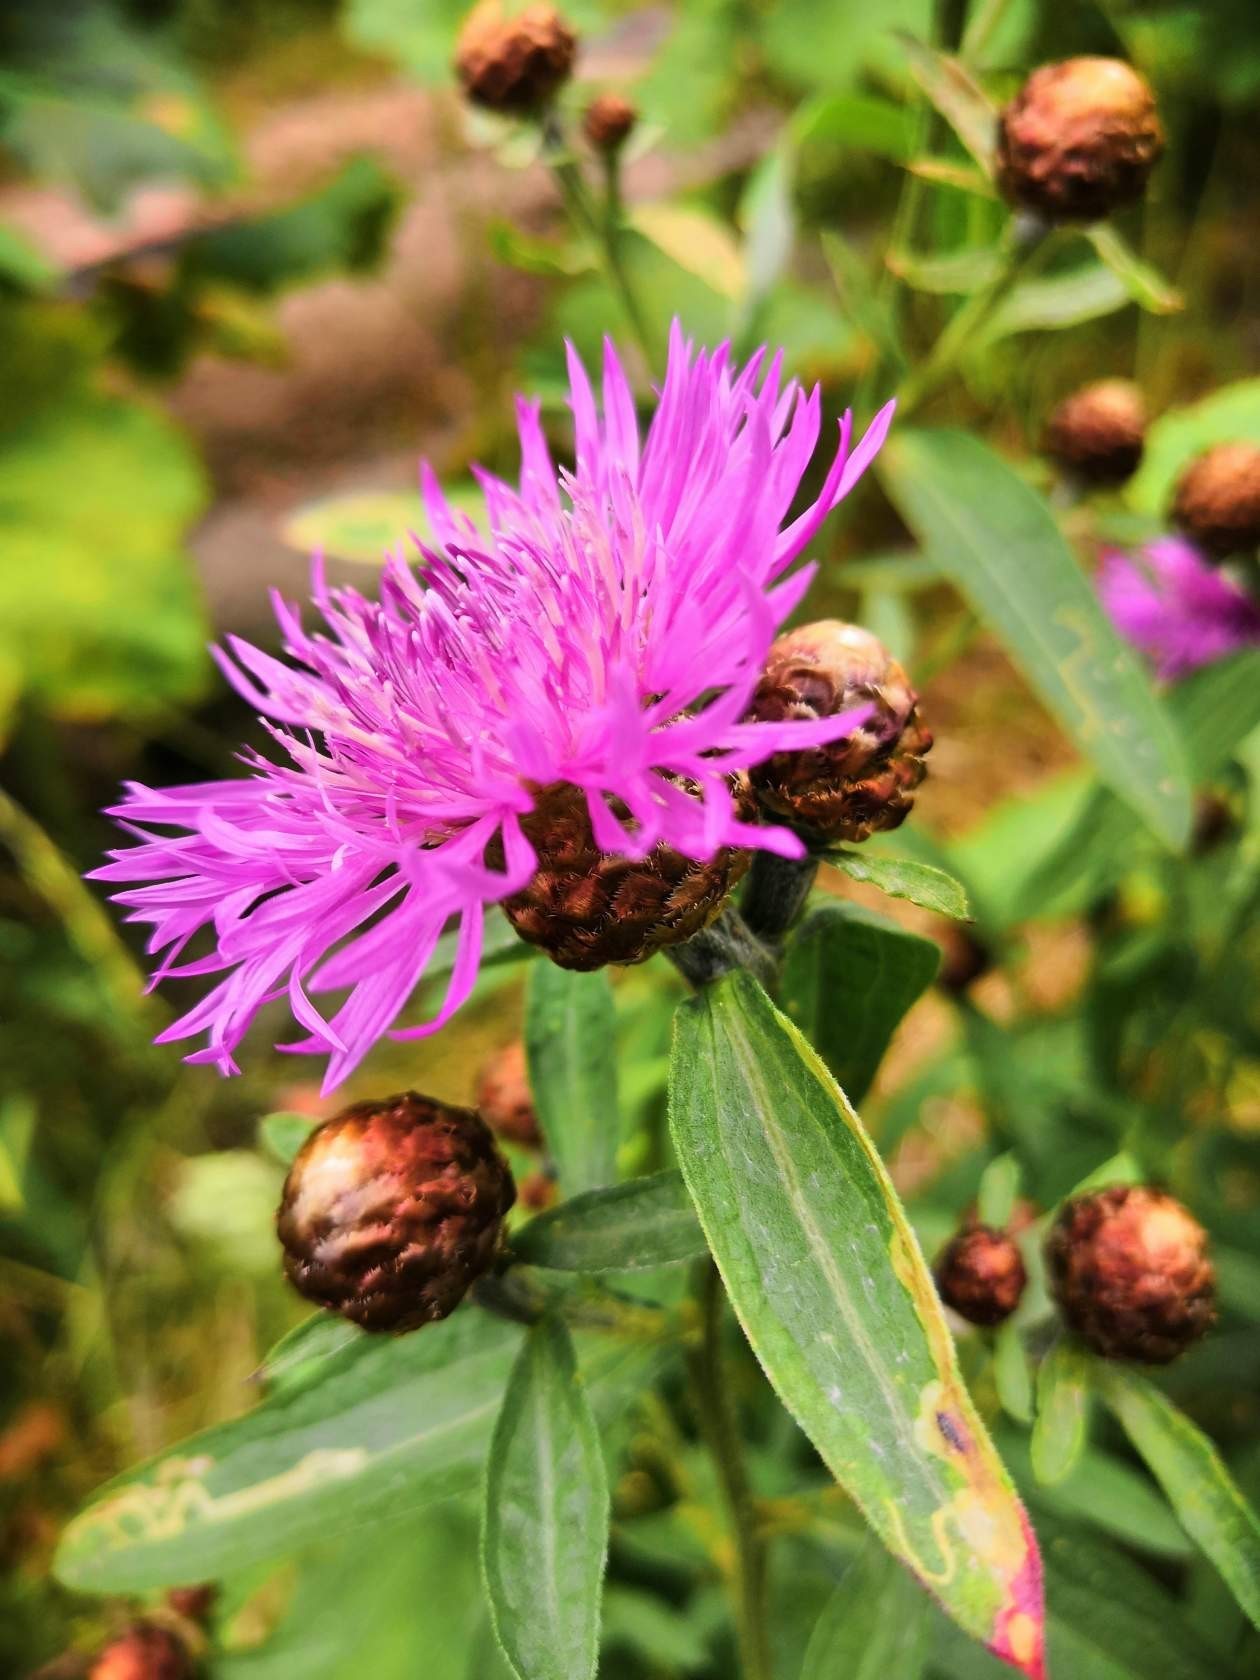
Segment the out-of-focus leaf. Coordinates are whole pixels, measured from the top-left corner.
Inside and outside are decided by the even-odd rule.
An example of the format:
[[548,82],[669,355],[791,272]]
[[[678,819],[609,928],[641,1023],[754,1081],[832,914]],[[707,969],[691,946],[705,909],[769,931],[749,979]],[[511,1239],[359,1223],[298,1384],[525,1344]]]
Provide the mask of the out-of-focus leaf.
[[893,317],[879,296],[868,266],[838,231],[833,229],[821,235],[822,249],[833,277],[842,306],[852,317],[868,340],[899,369],[906,365]]
[[0,445],[0,655],[20,668],[24,689],[61,717],[90,720],[145,711],[194,694],[204,675],[206,630],[191,563],[181,548],[182,537],[204,504],[203,476],[191,450],[167,420],[139,404],[86,392],[41,410]]
[[1107,1365],[1101,1375],[1101,1393],[1162,1488],[1185,1529],[1215,1565],[1251,1621],[1260,1627],[1260,1519],[1241,1493],[1211,1441],[1146,1378],[1121,1366]]
[[[309,1545],[474,1489],[521,1333],[518,1327],[467,1306],[449,1319],[404,1338],[384,1338],[351,1331],[344,1344],[313,1319],[276,1352],[284,1355],[267,1399],[240,1418],[197,1434],[108,1484],[65,1529],[55,1563],[59,1577],[82,1592],[130,1592],[224,1577]],[[597,1416],[610,1421],[641,1391],[651,1353],[592,1336],[582,1351],[582,1369]]]
[[907,250],[890,252],[887,261],[889,268],[913,289],[929,293],[969,295],[994,281],[1000,271],[1002,260],[1001,252],[993,247],[981,247],[938,255],[921,255]]
[[499,1642],[520,1680],[592,1680],[597,1662],[602,1584],[607,1550],[610,1510],[603,1458],[596,1425],[579,1377],[568,1333],[559,1321],[546,1317],[529,1330],[508,1385],[489,1454],[483,1515],[483,1561],[490,1605]]
[[351,159],[332,180],[307,198],[262,216],[235,221],[195,237],[185,248],[185,261],[192,272],[230,283],[245,290],[265,294],[330,271],[364,270],[377,261],[400,200],[400,189],[372,158],[359,157]]
[[631,224],[681,268],[703,281],[714,293],[731,300],[739,299],[746,287],[744,256],[730,227],[713,214],[698,207],[661,202],[635,206],[631,214]]
[[856,881],[875,886],[890,897],[904,899],[930,911],[956,919],[970,919],[970,910],[965,892],[960,883],[942,870],[912,859],[900,859],[835,847],[826,854],[826,860]]
[[904,663],[912,665],[916,642],[914,618],[908,604],[906,591],[869,589],[862,593],[856,620],[874,634],[893,655]]
[[282,1183],[278,1166],[249,1149],[232,1149],[192,1157],[182,1162],[169,1206],[170,1219],[182,1235],[200,1244],[226,1271],[271,1275],[276,1263],[274,1221]]
[[856,85],[867,71],[878,71],[890,77],[900,72],[903,59],[893,32],[900,27],[926,37],[931,27],[931,0],[884,0],[876,7],[861,0],[780,0],[760,12],[760,44],[771,67],[777,74],[802,87],[830,94]]
[[[421,559],[412,540],[412,532],[426,542],[434,539],[418,493],[366,490],[337,495],[298,508],[286,518],[280,533],[285,544],[305,554],[321,554],[331,559],[380,566],[388,553],[399,550],[419,563]],[[443,486],[449,505],[477,520],[484,520],[484,499],[478,486],[470,479]]]
[[615,1010],[606,971],[574,972],[545,961],[532,966],[527,989],[525,1032],[530,1083],[539,1121],[565,1195],[609,1185],[614,1177],[620,1126],[615,1049]]
[[1155,517],[1166,517],[1177,478],[1194,457],[1218,442],[1247,441],[1260,444],[1260,377],[1223,385],[1197,403],[1161,414],[1149,427],[1141,466],[1126,490],[1130,505]]
[[628,1648],[659,1670],[687,1673],[706,1668],[709,1662],[709,1649],[704,1628],[688,1609],[677,1609],[655,1593],[618,1584],[609,1584],[604,1596],[602,1649],[606,1651]]
[[930,983],[939,965],[940,953],[937,945],[855,905],[832,901],[813,910],[789,942],[781,975],[781,1006],[821,1056],[847,1096],[855,1105],[863,1100],[890,1040],[905,1013]]
[[0,225],[0,277],[23,289],[32,291],[43,290],[57,278],[57,270],[52,262],[23,236],[11,227]]
[[1014,1211],[1021,1179],[1021,1170],[1018,1156],[1009,1151],[997,1157],[987,1165],[981,1177],[977,1192],[977,1216],[980,1222],[1000,1230],[1007,1226]]
[[680,1164],[737,1314],[766,1373],[783,1400],[889,1549],[920,1575],[960,1624],[1030,1676],[1042,1674],[1040,1574],[1033,1535],[964,1386],[931,1277],[876,1151],[821,1061],[748,975],[737,971],[682,1006],[677,1016],[670,1093],[671,1126]]
[[771,291],[791,262],[796,230],[792,192],[794,155],[789,141],[782,137],[751,173],[740,202],[737,219],[744,234],[742,261],[744,284],[741,307],[748,315]]
[[869,1543],[848,1567],[814,1627],[799,1680],[919,1680],[927,1654],[930,1602],[921,1585],[887,1553]]
[[1079,1348],[1068,1340],[1058,1340],[1043,1359],[1038,1373],[1036,1393],[1036,1412],[1031,1441],[1031,1463],[1037,1481],[1052,1487],[1070,1474],[1084,1449],[1087,1437],[1089,1398],[1089,1362]]
[[1112,223],[1106,222],[1087,229],[1085,235],[1100,258],[1125,287],[1131,299],[1147,312],[1162,315],[1178,312],[1184,308],[1185,298],[1155,268],[1137,256]]
[[996,198],[996,190],[990,177],[980,169],[950,160],[925,156],[913,159],[906,166],[911,174],[935,184],[969,195],[989,199]]
[[1022,1423],[1030,1423],[1033,1416],[1033,1389],[1028,1357],[1019,1328],[1009,1320],[999,1328],[994,1339],[993,1374],[999,1400],[1005,1413]]
[[804,101],[791,118],[790,130],[793,141],[798,147],[823,142],[874,152],[902,163],[912,155],[915,142],[915,126],[912,114],[903,106],[873,96],[852,92],[822,93]]
[[908,35],[902,35],[902,40],[911,74],[933,106],[951,127],[965,148],[986,176],[993,176],[997,113],[984,91],[959,61],[928,46]]
[[588,1272],[647,1269],[700,1256],[706,1251],[705,1240],[680,1174],[672,1170],[573,1197],[533,1219],[514,1234],[511,1247],[515,1260],[553,1270]]
[[1183,744],[1154,693],[1135,653],[1122,642],[1102,611],[1092,587],[1071,554],[1045,502],[981,441],[958,431],[912,431],[893,436],[880,454],[882,476],[893,500],[924,547],[998,633],[1036,691],[1101,774],[1169,846],[1183,846],[1191,821],[1191,789]]
[[1004,1431],[997,1438],[1004,1459],[1036,1511],[1043,1508],[1066,1519],[1085,1522],[1120,1541],[1154,1555],[1185,1560],[1194,1548],[1152,1480],[1135,1466],[1087,1445],[1066,1477],[1050,1486],[1038,1482],[1033,1472],[1027,1436],[1019,1431]]
[[260,1143],[279,1164],[288,1167],[318,1121],[310,1115],[281,1111],[276,1111],[263,1116],[258,1125]]
[[1132,302],[1129,292],[1115,274],[1103,265],[1090,263],[1062,273],[1018,282],[995,307],[976,335],[975,344],[979,347],[1022,332],[1062,330],[1112,313]]

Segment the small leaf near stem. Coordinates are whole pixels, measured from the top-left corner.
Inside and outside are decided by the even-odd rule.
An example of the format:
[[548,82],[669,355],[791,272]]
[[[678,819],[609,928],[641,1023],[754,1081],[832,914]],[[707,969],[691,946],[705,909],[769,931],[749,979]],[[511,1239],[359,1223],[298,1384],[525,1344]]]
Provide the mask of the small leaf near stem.
[[731,1572],[735,1619],[743,1680],[773,1680],[766,1615],[767,1579],[765,1549],[745,1466],[739,1423],[722,1354],[721,1337],[725,1293],[715,1264],[708,1258],[697,1266],[697,1294],[701,1330],[699,1344],[687,1354],[699,1426],[715,1467],[729,1519],[734,1555]]

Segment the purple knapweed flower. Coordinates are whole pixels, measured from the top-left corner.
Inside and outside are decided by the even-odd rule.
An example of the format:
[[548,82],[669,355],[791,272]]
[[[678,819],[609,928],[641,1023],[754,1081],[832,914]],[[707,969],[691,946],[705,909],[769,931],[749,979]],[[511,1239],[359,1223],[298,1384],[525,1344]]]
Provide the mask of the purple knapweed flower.
[[1105,554],[1097,583],[1103,604],[1117,630],[1152,661],[1161,679],[1174,680],[1243,648],[1260,645],[1260,608],[1243,587],[1207,561],[1191,543],[1171,535],[1147,544],[1139,553],[1112,551]]
[[[208,995],[159,1036],[161,1042],[208,1035],[189,1059],[235,1073],[235,1050],[261,1005],[284,996],[307,1037],[282,1049],[329,1054],[325,1090],[336,1086],[393,1024],[422,977],[443,929],[459,929],[447,996],[433,1020],[393,1030],[394,1038],[416,1038],[437,1029],[470,993],[479,965],[485,908],[527,885],[538,859],[520,824],[539,788],[567,782],[584,792],[597,847],[639,859],[661,842],[698,861],[730,845],[798,855],[802,844],[786,830],[740,821],[730,777],[778,751],[830,742],[861,722],[866,709],[808,723],[745,722],[771,639],[811,582],[812,565],[783,576],[879,450],[892,416],[886,406],[850,454],[850,415],[817,500],[788,525],[784,522],[820,436],[821,396],[781,382],[781,355],[732,368],[727,347],[696,354],[675,325],[655,414],[641,439],[631,392],[613,346],[606,345],[601,418],[583,365],[569,352],[576,468],[556,473],[540,426],[539,404],[517,399],[522,466],[518,490],[482,472],[488,530],[451,509],[426,465],[422,496],[437,542],[418,546],[419,574],[398,551],[386,558],[377,601],[326,584],[317,560],[312,593],[327,628],[309,634],[294,607],[273,595],[288,664],[233,636],[216,659],[233,685],[263,716],[283,759],[246,755],[250,777],[156,790],[133,783],[112,814],[141,844],[115,853],[96,878],[133,885],[116,895],[162,956],[154,977],[223,974]],[[329,1019],[313,1005],[311,992],[347,991]],[[213,950],[180,960],[202,930]]]

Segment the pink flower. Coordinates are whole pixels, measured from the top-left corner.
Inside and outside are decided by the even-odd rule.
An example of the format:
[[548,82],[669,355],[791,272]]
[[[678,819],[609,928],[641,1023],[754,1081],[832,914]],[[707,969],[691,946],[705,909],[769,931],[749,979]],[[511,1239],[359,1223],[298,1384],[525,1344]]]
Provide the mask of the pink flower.
[[[596,841],[605,851],[640,857],[662,842],[699,861],[730,844],[797,855],[801,844],[785,830],[740,821],[728,778],[776,752],[837,739],[861,720],[857,712],[813,723],[758,724],[744,721],[771,639],[807,589],[813,566],[784,575],[879,449],[892,416],[886,407],[851,454],[849,414],[817,501],[784,524],[820,435],[820,394],[781,384],[781,355],[732,368],[727,347],[696,353],[674,327],[665,381],[645,438],[615,349],[606,345],[601,417],[583,365],[569,353],[576,468],[556,473],[534,403],[517,401],[522,463],[519,489],[483,473],[488,531],[451,509],[426,465],[422,493],[438,546],[417,543],[419,575],[399,551],[387,557],[376,602],[351,589],[328,589],[317,561],[312,592],[327,629],[309,634],[293,605],[274,599],[287,662],[233,637],[218,660],[230,682],[262,714],[282,756],[276,761],[249,754],[250,777],[156,791],[133,783],[112,814],[141,844],[115,853],[97,878],[131,885],[116,898],[151,929],[156,975],[221,975],[207,996],[161,1035],[161,1042],[205,1034],[208,1042],[187,1059],[236,1072],[234,1052],[261,1005],[283,996],[306,1036],[282,1049],[329,1054],[325,1090],[338,1085],[403,1011],[445,928],[458,929],[457,956],[445,1000],[433,1020],[393,1030],[402,1039],[434,1032],[468,995],[478,971],[485,907],[522,889],[537,865],[520,823],[537,787],[567,782],[585,791]],[[316,1008],[310,993],[346,992],[331,1016]],[[213,949],[181,960],[196,935]],[[625,824],[609,808],[615,798],[631,813]]]
[[1104,607],[1119,632],[1153,661],[1160,677],[1170,681],[1239,650],[1260,644],[1260,608],[1240,585],[1204,559],[1196,548],[1181,538],[1169,536],[1150,543],[1138,554],[1113,551],[1105,555],[1099,578],[1099,589]]

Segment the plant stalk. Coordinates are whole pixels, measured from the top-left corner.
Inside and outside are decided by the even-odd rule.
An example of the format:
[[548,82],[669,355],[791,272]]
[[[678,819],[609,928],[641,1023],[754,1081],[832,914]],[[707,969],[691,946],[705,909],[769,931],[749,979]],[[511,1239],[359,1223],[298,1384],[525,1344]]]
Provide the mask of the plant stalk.
[[748,927],[757,938],[776,950],[803,910],[817,875],[820,860],[810,857],[791,859],[759,851],[753,861],[741,900],[741,914]]
[[700,1263],[697,1292],[701,1323],[700,1342],[687,1355],[701,1431],[716,1470],[729,1521],[733,1550],[730,1572],[736,1630],[743,1680],[773,1680],[767,1621],[767,1580],[765,1546],[747,1474],[737,1413],[721,1347],[722,1313],[725,1294],[717,1269],[711,1259]]

